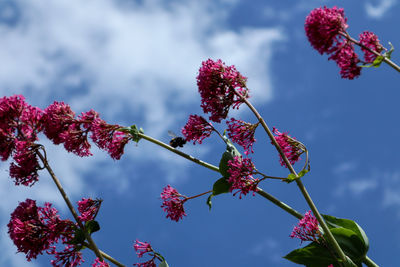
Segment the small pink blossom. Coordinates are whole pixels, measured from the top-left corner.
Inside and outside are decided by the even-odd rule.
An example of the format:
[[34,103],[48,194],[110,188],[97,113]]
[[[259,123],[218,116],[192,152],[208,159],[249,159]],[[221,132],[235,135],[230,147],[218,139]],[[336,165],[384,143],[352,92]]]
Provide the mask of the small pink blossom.
[[167,185],[163,190],[161,194],[161,198],[164,200],[161,206],[164,211],[168,213],[166,217],[177,222],[181,219],[186,215],[183,204],[187,199],[188,198],[178,193],[178,191],[169,185]]
[[[381,53],[383,51],[383,47],[380,43],[378,38],[374,33],[367,31],[365,31],[359,35],[360,43],[361,44],[370,49],[377,52],[377,53]],[[365,48],[361,48],[364,53],[364,58],[366,63],[371,63],[375,60],[377,56],[366,49]]]
[[229,167],[228,171],[230,175],[228,182],[231,183],[230,191],[238,190],[234,195],[240,192],[239,198],[241,199],[243,195],[247,195],[251,190],[253,193],[258,191],[257,187],[260,180],[253,178],[253,174],[255,167],[250,158],[244,158],[237,156],[232,160],[228,161],[228,165]]
[[310,209],[299,222],[297,226],[294,227],[292,232],[290,236],[292,238],[299,238],[302,242],[305,241],[317,241],[321,234],[319,230],[317,218],[312,214]]
[[247,156],[250,152],[254,154],[253,147],[252,149],[253,144],[256,140],[254,137],[255,131],[258,125],[258,123],[256,124],[252,124],[245,122],[241,120],[237,120],[233,118],[230,118],[232,119],[226,121],[226,122],[228,126],[228,130],[227,132],[230,139],[244,148],[244,152]]
[[143,267],[156,267],[155,260],[158,259],[157,255],[151,246],[148,242],[143,242],[136,240],[134,246],[134,248],[139,258],[143,257],[143,255],[147,254],[152,257],[151,259],[145,262],[141,263],[135,263],[134,266]]
[[80,265],[84,261],[82,257],[82,253],[74,246],[76,245],[68,244],[67,244],[64,249],[65,250],[60,251],[56,251],[56,247],[52,246],[47,252],[48,254],[53,255],[54,255],[55,259],[56,260],[51,260],[51,262],[52,266],[57,267],[65,267],[63,266],[74,267]]
[[44,111],[45,115],[43,116],[44,132],[45,135],[57,145],[58,144],[64,143],[71,125],[75,122],[75,112],[72,111],[69,105],[68,105],[63,102],[59,102],[55,101],[55,102],[47,107]]
[[[273,128],[273,132],[276,136],[275,135],[275,139],[286,156],[291,164],[293,164],[300,160],[300,156],[303,152],[299,146],[298,145],[294,137],[291,137],[286,134],[288,133],[281,133],[275,128]],[[280,164],[285,167],[287,167],[285,162],[281,156],[280,157]]]
[[247,78],[241,75],[234,66],[226,66],[220,59],[216,61],[209,59],[203,62],[197,77],[197,81],[198,89],[202,99],[201,107],[203,108],[204,113],[211,113],[209,119],[215,122],[219,122],[227,117],[230,107],[238,108],[243,101],[242,97],[248,98],[248,90],[246,87],[246,82]]
[[325,53],[330,54],[335,48],[337,42],[340,37],[338,36],[340,32],[345,32],[348,26],[347,24],[347,19],[344,15],[344,9],[335,7],[332,8],[322,7],[312,10],[306,18],[305,25],[305,30],[309,41],[314,48],[321,54]]
[[110,267],[110,266],[107,262],[103,261],[102,261],[98,258],[96,258],[94,264],[93,262],[92,267]]
[[80,213],[79,219],[84,222],[94,220],[94,219],[97,214],[101,204],[101,200],[95,199],[97,200],[94,200],[90,198],[82,198],[82,200],[78,202],[78,210]]
[[13,155],[13,161],[10,166],[10,176],[14,179],[15,185],[20,185],[31,186],[38,181],[38,174],[37,172],[40,168],[38,160],[35,152],[33,148],[31,143],[26,141],[15,141],[15,149]]
[[343,41],[343,42],[339,44],[337,49],[331,55],[328,59],[330,60],[334,60],[340,68],[340,73],[342,78],[351,79],[349,80],[356,78],[360,75],[361,71],[361,67],[357,65],[360,61],[357,54],[355,53],[353,44],[347,41]]
[[194,115],[190,115],[188,121],[184,127],[183,126],[182,133],[184,137],[185,137],[187,141],[193,141],[194,145],[197,141],[200,145],[204,139],[210,136],[213,130],[213,128],[212,124],[206,121],[202,116]]

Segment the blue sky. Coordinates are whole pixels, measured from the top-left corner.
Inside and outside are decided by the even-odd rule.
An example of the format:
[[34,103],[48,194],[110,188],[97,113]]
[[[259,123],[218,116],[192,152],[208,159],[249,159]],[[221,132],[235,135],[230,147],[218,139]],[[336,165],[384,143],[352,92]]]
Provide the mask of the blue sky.
[[[77,113],[94,108],[107,122],[125,125],[136,124],[144,128],[146,134],[168,142],[168,130],[179,132],[190,114],[202,114],[195,79],[202,60],[220,58],[229,65],[234,64],[241,73],[247,77],[253,103],[262,114],[269,125],[290,133],[305,144],[310,151],[311,171],[303,180],[322,213],[355,220],[363,227],[370,239],[369,256],[381,266],[396,266],[395,254],[399,251],[400,231],[397,226],[400,220],[400,172],[397,139],[400,129],[396,122],[400,93],[397,86],[400,75],[386,65],[376,69],[363,69],[361,77],[352,81],[340,79],[338,67],[312,49],[305,36],[303,27],[305,17],[312,9],[323,5],[344,7],[349,26],[348,32],[355,37],[364,30],[374,31],[385,46],[389,41],[400,48],[400,38],[395,25],[399,25],[399,3],[395,0],[367,1],[250,1],[239,0],[197,1],[145,1],[111,0],[0,1],[0,61],[0,92],[3,97],[22,93],[31,104],[44,108],[55,100],[69,103]],[[121,161],[113,161],[104,152],[94,150],[94,157],[81,159],[41,139],[47,148],[51,164],[72,199],[76,201],[84,197],[101,197],[104,201],[98,219],[103,229],[93,236],[100,248],[129,266],[137,261],[132,245],[135,239],[148,241],[165,256],[171,267],[272,266],[297,266],[280,258],[300,246],[300,241],[288,238],[296,220],[258,196],[248,196],[241,200],[228,194],[214,198],[211,213],[205,203],[205,198],[189,201],[186,206],[188,216],[178,223],[165,219],[159,195],[163,187],[170,184],[186,196],[208,191],[219,175],[184,160],[145,141],[130,145]],[[28,266],[49,266],[49,258],[45,255],[28,264],[6,235],[9,215],[21,201],[31,197],[41,203],[51,201],[65,217],[70,217],[48,176],[43,172],[33,188],[15,187],[8,175],[8,163],[2,162],[0,186],[0,265],[13,267]],[[287,176],[287,170],[279,165],[277,153],[259,128],[253,158],[258,168],[271,175]],[[309,210],[295,185],[269,181],[260,186],[303,213]],[[202,146],[188,145],[182,150],[217,165],[225,146],[215,137],[206,140]],[[246,109],[230,114],[250,122],[256,121]],[[92,253],[85,253],[87,267],[93,260]],[[393,60],[400,63],[400,58],[395,50]]]

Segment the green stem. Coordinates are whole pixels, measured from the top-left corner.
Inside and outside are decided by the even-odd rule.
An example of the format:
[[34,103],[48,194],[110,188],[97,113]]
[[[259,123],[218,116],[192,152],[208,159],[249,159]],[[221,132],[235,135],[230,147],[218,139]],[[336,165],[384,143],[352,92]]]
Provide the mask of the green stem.
[[[126,266],[119,262],[115,259],[106,253],[100,250],[99,249],[100,254],[106,259],[111,262],[115,265],[121,267],[126,267]],[[90,249],[93,250],[91,246],[87,243],[85,241],[84,245]]]
[[[346,32],[339,32],[339,34],[358,46],[366,50],[367,50],[377,56],[382,56],[381,54],[376,51],[369,48],[362,44],[358,41],[353,38]],[[383,57],[383,61],[397,71],[400,72],[400,67],[388,58],[387,57]]]
[[378,265],[367,256],[366,256],[363,261],[363,263],[364,263],[369,267],[379,267],[379,265]]
[[[103,260],[103,258],[96,244],[89,234],[85,231],[85,227],[84,226],[80,220],[77,213],[62,186],[59,180],[49,165],[47,160],[45,156],[38,150],[36,150],[36,153],[41,160],[44,166],[45,167],[52,178],[63,198],[67,205],[75,220],[78,224],[85,234],[85,236],[92,248],[97,257],[101,260]],[[41,146],[40,146],[43,150],[45,154],[45,149]]]
[[[312,200],[309,194],[299,178],[296,179],[296,183],[300,190],[302,194],[322,228],[325,234],[328,241],[332,246],[343,262],[346,262],[346,256],[345,254],[332,234]],[[281,156],[291,173],[298,177],[298,175],[291,164],[274,137],[273,134],[264,120],[252,104],[248,100],[237,93],[237,95],[241,97],[243,101],[250,109],[256,117],[260,122],[271,141]]]
[[219,168],[206,162],[200,160],[177,149],[172,147],[167,144],[160,141],[156,139],[146,135],[142,133],[138,133],[138,136],[144,139],[160,146],[176,154],[200,165],[214,171],[219,172]]
[[[200,160],[196,158],[172,147],[167,144],[160,141],[144,134],[140,133],[139,132],[139,136],[146,140],[165,148],[176,154],[207,168],[216,172],[220,173],[218,167],[209,163]],[[295,217],[301,219],[303,216],[297,211],[285,203],[279,200],[273,196],[259,188],[258,187],[258,191],[256,193],[270,201],[274,204],[291,214]]]

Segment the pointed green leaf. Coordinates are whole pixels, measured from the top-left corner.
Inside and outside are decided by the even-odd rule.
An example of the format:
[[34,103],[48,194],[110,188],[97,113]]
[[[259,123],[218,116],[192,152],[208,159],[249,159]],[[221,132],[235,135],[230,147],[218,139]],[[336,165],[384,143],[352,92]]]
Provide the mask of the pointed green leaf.
[[100,226],[98,222],[94,220],[90,220],[92,221],[87,221],[85,224],[86,231],[90,234],[89,235],[100,230]]
[[160,267],[169,267],[168,263],[164,260],[157,266]]
[[334,228],[330,229],[333,235],[346,255],[350,257],[353,262],[357,264],[361,263],[365,257],[368,249],[363,242],[357,235],[356,233],[351,230],[345,228],[339,227],[341,228]]
[[310,171],[308,169],[304,169],[298,173],[298,177],[302,177],[307,173]]
[[81,230],[83,229],[77,228],[75,231],[74,236],[68,243],[68,244],[72,244],[76,245],[81,244],[85,241],[85,235],[83,231]]
[[324,247],[316,242],[313,242],[305,247],[298,249],[294,250],[285,256],[283,257],[295,263],[300,264],[306,265],[308,267],[316,267],[327,266],[336,262],[336,261],[331,255],[329,251]]
[[240,153],[233,144],[228,138],[224,137],[227,144],[226,150],[223,154],[220,161],[219,165],[220,173],[226,178],[230,176],[229,172],[228,171],[229,168],[228,163],[229,160],[233,160],[235,158],[233,157],[239,156],[240,158],[241,154]]
[[363,243],[365,247],[365,248],[367,252],[369,248],[369,241],[367,236],[364,230],[355,222],[349,219],[337,218],[333,216],[327,215],[322,215],[324,219],[328,225],[329,228],[337,228],[342,227],[353,231],[359,238]]
[[209,207],[210,210],[212,205],[211,201],[211,198],[217,195],[230,192],[230,190],[231,184],[225,179],[227,178],[222,177],[215,182],[213,186],[213,190],[212,195],[211,193],[207,199],[207,202],[206,202]]
[[290,183],[297,179],[296,175],[295,175],[291,173],[287,176],[287,177],[285,181],[288,183]]

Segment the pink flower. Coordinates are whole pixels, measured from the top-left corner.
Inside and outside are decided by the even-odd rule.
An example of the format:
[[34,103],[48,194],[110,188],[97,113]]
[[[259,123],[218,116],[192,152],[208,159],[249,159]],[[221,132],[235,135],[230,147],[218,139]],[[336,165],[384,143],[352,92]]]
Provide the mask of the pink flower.
[[342,78],[353,79],[359,76],[361,72],[361,68],[357,65],[360,61],[357,54],[355,53],[353,44],[344,40],[343,42],[339,44],[337,49],[331,55],[328,59],[334,60],[341,69],[340,73]]
[[47,251],[48,254],[53,255],[54,255],[55,259],[56,260],[51,260],[51,262],[52,266],[57,267],[65,267],[63,266],[74,267],[80,265],[84,261],[82,257],[82,253],[74,246],[76,245],[68,244],[67,244],[64,249],[64,250],[60,251],[56,251],[56,247],[52,246],[50,250]]
[[11,215],[10,221],[8,224],[8,232],[19,252],[25,253],[28,261],[47,250],[48,250],[53,243],[57,242],[61,235],[71,229],[72,222],[68,220],[61,220],[57,214],[57,210],[51,207],[51,204],[46,203],[45,208],[37,207],[35,201],[27,198],[25,202],[21,202]]
[[97,200],[94,200],[90,198],[82,198],[82,200],[78,202],[78,210],[80,213],[79,219],[84,222],[94,220],[94,219],[97,214],[101,204],[101,200],[95,199]]
[[255,168],[254,164],[252,162],[250,158],[244,158],[237,156],[232,160],[228,161],[228,165],[229,167],[228,171],[230,174],[228,182],[232,184],[230,188],[231,192],[236,189],[238,190],[234,195],[240,192],[239,198],[241,199],[243,195],[247,195],[250,191],[256,192],[258,191],[257,187],[260,180],[253,178],[253,172]]
[[197,141],[200,145],[205,138],[210,136],[213,130],[213,128],[212,124],[206,121],[202,116],[194,115],[190,115],[188,121],[182,130],[182,133],[184,137],[185,137],[187,141],[193,141],[194,145]]
[[144,254],[147,254],[152,257],[151,259],[145,262],[141,263],[135,263],[134,266],[143,267],[156,267],[155,260],[156,259],[158,258],[157,255],[151,246],[148,242],[143,242],[136,240],[134,246],[134,248],[139,258],[143,257]]
[[122,127],[118,125],[110,125],[101,119],[97,118],[93,120],[91,127],[92,134],[91,137],[94,143],[101,149],[106,150],[113,159],[119,160],[124,152],[124,148],[129,140],[129,136],[122,132],[116,130]]
[[188,198],[178,193],[176,189],[175,189],[169,185],[167,185],[163,190],[161,194],[161,198],[164,200],[161,206],[164,211],[168,213],[166,217],[177,222],[181,219],[186,215],[183,204],[187,199]]
[[321,234],[319,230],[318,223],[317,219],[311,214],[311,210],[309,210],[299,222],[297,226],[294,227],[292,232],[290,236],[292,238],[297,238],[301,239],[302,243],[304,241],[317,241]]
[[197,81],[198,89],[202,99],[201,107],[205,113],[209,113],[212,115],[208,118],[215,122],[219,122],[227,117],[230,107],[238,108],[242,102],[242,97],[248,98],[248,90],[246,87],[246,82],[247,78],[241,75],[234,66],[226,66],[220,59],[216,61],[209,59],[203,62],[197,77]]
[[[383,51],[383,47],[380,43],[378,38],[374,33],[367,31],[365,31],[359,35],[360,43],[361,44],[370,49],[377,52],[377,53],[381,53]],[[371,63],[375,60],[376,56],[376,55],[367,50],[368,49],[361,48],[364,53],[364,58],[366,63]]]
[[14,179],[15,185],[20,185],[31,186],[38,181],[38,175],[37,171],[40,169],[39,163],[34,150],[30,142],[22,141],[15,141],[15,148],[14,152],[13,157],[14,162],[11,163],[10,168],[10,176]]
[[255,153],[254,152],[252,148],[253,144],[256,140],[254,137],[255,131],[258,125],[258,123],[256,124],[252,124],[245,122],[241,120],[237,120],[233,118],[231,118],[231,120],[226,121],[226,122],[228,126],[228,135],[231,140],[236,143],[243,147],[245,151],[244,153],[247,155],[251,152],[251,153]]
[[336,44],[340,38],[338,36],[340,32],[345,32],[348,25],[346,24],[347,20],[344,15],[344,9],[335,7],[331,8],[324,7],[322,8],[317,8],[311,11],[309,15],[306,17],[305,26],[305,30],[309,41],[314,48],[321,54],[325,53],[329,54],[336,48],[333,48]]
[[110,267],[110,266],[107,262],[103,261],[100,261],[99,258],[96,258],[94,264],[93,262],[92,267]]
[[50,105],[44,110],[45,114],[43,117],[44,130],[44,134],[51,140],[52,140],[54,144],[59,144],[64,143],[71,125],[75,122],[75,113],[71,110],[70,106],[63,102],[59,102],[55,101],[54,103]]
[[[276,134],[275,139],[288,159],[291,164],[293,164],[300,160],[300,156],[303,152],[296,141],[296,139],[287,135],[287,133],[281,133],[275,128],[273,128],[273,133]],[[281,165],[287,167],[282,157],[280,155],[280,161]]]

